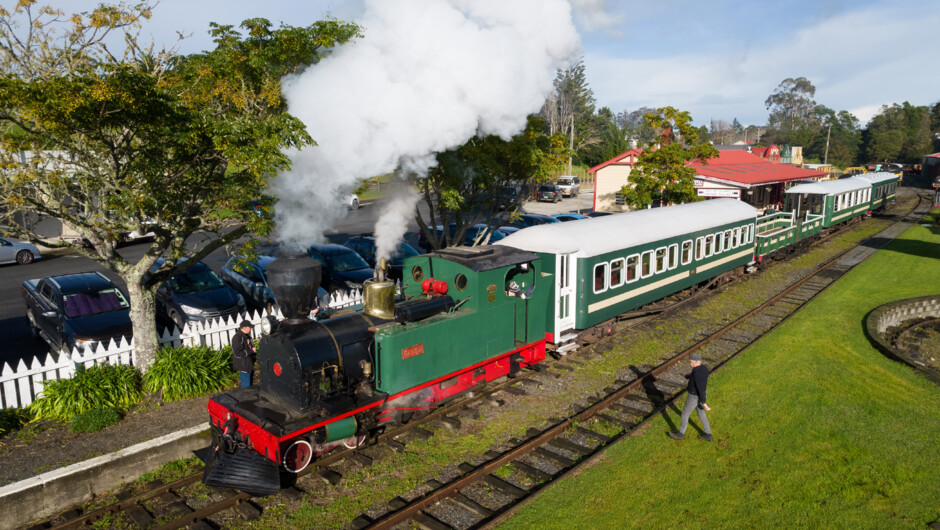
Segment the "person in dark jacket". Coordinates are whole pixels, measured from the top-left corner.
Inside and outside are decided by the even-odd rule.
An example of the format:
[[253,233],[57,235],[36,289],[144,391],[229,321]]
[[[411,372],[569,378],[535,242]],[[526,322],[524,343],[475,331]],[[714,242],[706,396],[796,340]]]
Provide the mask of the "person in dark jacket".
[[231,345],[233,353],[233,369],[240,372],[240,379],[241,387],[244,388],[251,386],[256,357],[254,345],[250,335],[253,328],[251,322],[245,320],[240,323],[239,329],[231,339]]
[[690,357],[692,372],[684,377],[689,378],[687,399],[682,413],[679,430],[669,433],[670,437],[679,440],[683,439],[692,410],[696,409],[704,432],[697,437],[707,441],[713,440],[708,420],[705,412],[711,409],[706,403],[706,388],[709,371],[702,363],[701,356],[694,352]]

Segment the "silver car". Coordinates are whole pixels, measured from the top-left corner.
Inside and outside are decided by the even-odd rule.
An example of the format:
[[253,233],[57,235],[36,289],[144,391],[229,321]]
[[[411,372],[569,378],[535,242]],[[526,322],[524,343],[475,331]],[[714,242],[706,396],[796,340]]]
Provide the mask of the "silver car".
[[0,264],[14,263],[23,264],[28,264],[41,258],[39,250],[32,244],[13,241],[5,238],[0,238]]

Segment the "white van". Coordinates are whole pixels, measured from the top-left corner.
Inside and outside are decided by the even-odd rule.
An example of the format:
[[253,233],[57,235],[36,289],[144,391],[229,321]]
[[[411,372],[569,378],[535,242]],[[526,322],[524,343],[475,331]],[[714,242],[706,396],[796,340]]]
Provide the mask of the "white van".
[[570,197],[577,195],[580,191],[579,184],[579,178],[575,176],[560,176],[555,184],[562,190],[563,196]]

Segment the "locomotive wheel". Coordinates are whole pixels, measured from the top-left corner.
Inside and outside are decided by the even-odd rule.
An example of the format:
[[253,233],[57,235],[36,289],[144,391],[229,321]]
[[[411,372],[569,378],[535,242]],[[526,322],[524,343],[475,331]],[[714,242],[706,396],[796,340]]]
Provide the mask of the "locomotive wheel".
[[298,473],[307,467],[312,459],[313,453],[313,449],[310,443],[305,440],[298,439],[284,452],[283,463],[284,468],[293,473]]

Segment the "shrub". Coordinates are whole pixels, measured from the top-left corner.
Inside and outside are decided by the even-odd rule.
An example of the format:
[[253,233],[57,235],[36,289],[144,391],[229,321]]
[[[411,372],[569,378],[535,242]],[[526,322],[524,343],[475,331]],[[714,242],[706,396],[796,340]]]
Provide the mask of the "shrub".
[[106,427],[119,423],[122,418],[121,413],[116,409],[111,407],[103,408],[93,409],[82,412],[73,417],[70,424],[70,428],[72,432],[96,432]]
[[61,421],[68,421],[78,414],[93,409],[114,408],[120,411],[125,411],[137,404],[143,398],[140,372],[135,367],[120,365],[98,365],[91,368],[79,367],[73,378],[48,381],[44,382],[43,397],[32,403],[29,408],[35,419],[51,419]]
[[162,392],[162,396],[165,401],[170,401],[203,395],[221,390],[225,386],[234,383],[236,374],[231,367],[232,352],[230,347],[226,347],[221,350],[215,350],[204,346],[194,347],[166,348],[160,350],[154,363],[144,376],[144,383],[147,391],[153,393]]
[[18,429],[30,421],[31,419],[28,409],[8,408],[0,409],[0,437],[11,431]]

